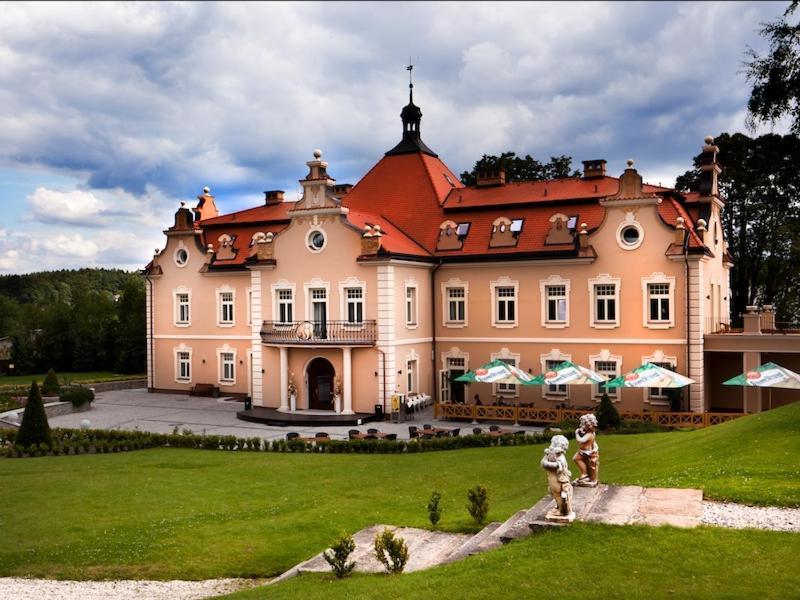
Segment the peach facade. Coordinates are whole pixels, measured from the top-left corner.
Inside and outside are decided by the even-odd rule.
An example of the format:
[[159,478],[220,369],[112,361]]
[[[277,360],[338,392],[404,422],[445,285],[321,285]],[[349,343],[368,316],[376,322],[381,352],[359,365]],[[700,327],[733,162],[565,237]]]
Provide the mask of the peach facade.
[[327,410],[342,413],[371,413],[377,404],[387,411],[393,394],[423,394],[444,402],[518,403],[539,406],[595,406],[603,387],[534,388],[481,384],[463,387],[452,379],[497,357],[537,374],[566,359],[613,377],[649,361],[667,365],[697,381],[678,403],[662,390],[607,390],[622,410],[707,410],[704,339],[710,324],[728,314],[730,264],[720,224],[721,201],[716,193],[716,147],[707,139],[704,154],[708,156],[705,191],[688,195],[643,183],[631,161],[620,178],[605,176],[605,161],[586,161],[584,177],[508,185],[502,173],[479,178],[478,186],[466,189],[419,137],[420,112],[412,103],[403,111],[404,137],[356,186],[336,186],[319,151],[309,163],[300,202],[283,202],[281,192],[268,192],[263,206],[218,217],[210,191],[199,197],[202,210],[179,209],[165,245],[148,266],[148,379],[150,389],[188,391],[196,384],[213,384],[225,395],[251,396],[255,405],[282,410]]

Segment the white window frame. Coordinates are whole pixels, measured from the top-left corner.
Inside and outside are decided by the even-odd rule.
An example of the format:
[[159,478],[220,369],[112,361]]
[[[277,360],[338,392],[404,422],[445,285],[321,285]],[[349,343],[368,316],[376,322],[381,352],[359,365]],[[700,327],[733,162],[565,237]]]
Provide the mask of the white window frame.
[[[676,278],[673,276],[667,276],[661,272],[656,272],[647,277],[642,277],[641,279],[643,302],[643,327],[650,329],[668,329],[675,326],[675,286]],[[651,321],[649,312],[650,306],[650,297],[649,288],[650,284],[669,285],[669,320],[665,320]]]
[[[644,229],[640,223],[635,218],[635,213],[632,211],[627,211],[625,215],[625,219],[621,222],[617,228],[615,238],[619,246],[624,250],[628,251],[638,249],[642,244],[644,240]],[[629,227],[635,228],[639,234],[637,241],[633,244],[627,244],[623,239],[622,232]]]
[[[232,286],[225,285],[216,289],[217,324],[218,327],[230,328],[235,327],[236,311],[235,307],[236,303],[236,290]],[[223,301],[223,294],[231,294],[231,315],[232,319],[229,321],[222,321]]]
[[[495,397],[510,398],[518,398],[520,394],[520,386],[515,384],[509,384],[495,383],[493,386],[493,394]],[[521,356],[520,354],[511,352],[509,348],[503,347],[499,352],[490,354],[491,360],[500,360],[519,368]]]
[[[236,385],[237,377],[237,370],[236,366],[237,356],[237,349],[226,344],[216,349],[217,361],[217,383],[221,386],[231,386]],[[233,369],[233,379],[227,379],[223,378],[224,372],[223,355],[228,354],[232,355]]]
[[[188,384],[192,382],[193,367],[192,366],[192,348],[187,346],[183,343],[178,346],[173,348],[174,364],[174,379],[177,384]],[[180,360],[180,354],[188,354],[188,360],[189,376],[185,378],[181,376],[179,358]]]
[[[676,369],[677,363],[677,356],[666,355],[660,350],[656,350],[651,356],[642,356],[642,364],[649,363],[660,365],[669,365],[672,369]],[[643,388],[643,402],[655,406],[670,406],[670,399],[666,396],[652,394],[653,388]],[[665,388],[654,388],[662,390]]]
[[[406,329],[417,329],[419,326],[419,298],[418,285],[414,280],[405,282],[404,291],[404,318]],[[409,298],[409,293],[412,293],[412,298]]]
[[[297,317],[296,296],[296,284],[292,283],[285,279],[282,279],[270,285],[272,304],[272,320],[276,327],[290,327],[292,322],[299,320]],[[281,326],[280,313],[279,291],[291,291],[291,299],[289,303],[291,307],[292,321]]]
[[440,384],[439,391],[439,398],[440,402],[450,402],[449,373],[451,369],[451,359],[459,360],[463,360],[463,369],[465,373],[469,370],[469,360],[470,356],[469,352],[462,351],[457,347],[452,347],[447,351],[441,353],[441,362],[442,368],[439,372],[439,380]]
[[[621,278],[611,277],[608,273],[604,273],[588,280],[588,286],[590,302],[589,303],[589,323],[591,327],[598,329],[612,329],[620,327],[621,315],[620,295],[621,287]],[[596,319],[596,299],[595,287],[600,285],[614,285],[615,292],[613,297],[615,302],[615,320],[598,322]]]
[[406,357],[405,361],[406,371],[406,394],[416,393],[420,393],[419,384],[419,366],[420,364],[419,357],[414,349]]
[[[191,290],[183,285],[173,290],[173,323],[175,327],[185,328],[191,326],[192,309],[191,308]],[[181,295],[187,295],[188,299],[188,306],[187,310],[188,314],[188,319],[184,322],[179,320],[180,314],[180,307],[179,296]]]
[[[517,328],[519,320],[519,310],[520,306],[519,297],[519,281],[509,279],[506,275],[496,280],[490,282],[490,286],[492,306],[492,326],[496,328]],[[509,320],[499,321],[498,318],[500,298],[497,293],[498,288],[512,288],[514,293],[512,298],[514,305],[514,320]]]
[[[571,283],[569,279],[565,279],[558,275],[551,275],[546,279],[540,280],[541,318],[541,325],[543,328],[556,329],[561,329],[569,327],[570,323],[570,299]],[[565,290],[565,307],[566,317],[564,321],[550,321],[548,317],[549,315],[549,299],[548,288],[562,286]]]
[[[303,283],[305,300],[305,312],[306,316],[305,320],[313,322],[313,302],[311,289],[325,289],[326,315],[327,320],[331,320],[332,314],[330,308],[331,301],[330,282],[323,281],[323,280],[315,276],[311,281]],[[295,316],[296,320],[300,320]]]
[[[615,377],[622,373],[622,356],[611,354],[609,350],[603,349],[599,354],[589,356],[590,365],[591,369],[599,372],[597,368],[597,363],[606,362],[615,362],[616,366]],[[620,388],[605,389],[611,401],[614,402],[619,402],[621,398]],[[597,402],[601,401],[602,395],[599,385],[592,385],[592,397]]]
[[[548,353],[540,355],[540,365],[543,373],[547,373],[548,369],[548,362],[556,364],[567,361],[572,361],[572,355],[562,353],[559,348],[554,348]],[[569,400],[569,393],[570,389],[568,385],[563,386],[567,389],[564,392],[552,390],[550,385],[542,385],[542,396],[544,399],[558,402],[563,402]]]
[[[452,278],[441,284],[442,296],[442,326],[450,328],[463,328],[468,326],[469,320],[469,287],[468,283],[457,278]],[[464,321],[451,321],[449,318],[449,289],[463,289]]]
[[[366,297],[367,286],[365,282],[351,276],[338,283],[341,319],[349,328],[362,328],[367,317],[366,312],[367,310]],[[361,321],[349,321],[349,306],[348,289],[360,290],[361,296],[360,300],[362,317]]]
[[[189,263],[191,259],[191,254],[188,247],[181,239],[178,243],[173,253],[173,261],[175,265],[179,268],[185,268]],[[181,250],[185,252],[187,258],[185,262],[181,263],[178,259],[178,255]]]

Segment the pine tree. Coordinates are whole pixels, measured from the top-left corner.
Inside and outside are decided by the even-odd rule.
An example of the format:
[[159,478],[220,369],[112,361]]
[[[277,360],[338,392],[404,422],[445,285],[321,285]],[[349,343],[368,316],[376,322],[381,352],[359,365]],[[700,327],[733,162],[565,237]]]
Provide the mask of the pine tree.
[[60,385],[56,374],[52,367],[50,368],[43,382],[42,387],[42,391],[43,395],[48,396],[58,395],[60,391]]
[[51,444],[51,434],[50,429],[41,395],[37,384],[33,380],[23,415],[22,422],[17,435],[16,442],[17,446],[28,447],[44,443]]
[[608,395],[609,394],[604,393],[597,411],[596,412],[596,416],[598,421],[598,425],[601,430],[615,429],[619,427],[621,423],[621,418],[616,408],[613,404]]

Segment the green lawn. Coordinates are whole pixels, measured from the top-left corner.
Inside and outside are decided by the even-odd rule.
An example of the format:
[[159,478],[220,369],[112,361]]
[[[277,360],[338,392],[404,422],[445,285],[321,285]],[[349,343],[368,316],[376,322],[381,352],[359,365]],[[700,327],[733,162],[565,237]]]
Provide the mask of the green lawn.
[[[0,574],[73,578],[203,578],[223,576],[271,576],[324,548],[341,531],[353,532],[374,523],[426,526],[425,503],[434,488],[444,493],[441,528],[461,531],[472,529],[465,507],[465,490],[479,483],[488,487],[490,498],[490,520],[502,520],[537,501],[545,492],[544,477],[538,464],[542,451],[541,445],[396,455],[271,454],[171,449],[159,449],[121,454],[0,460]],[[600,437],[602,481],[706,488],[707,496],[768,504],[800,506],[800,402],[766,413],[697,432]]]
[[[63,372],[57,373],[60,382],[79,383],[93,383],[139,379],[143,379],[147,376],[144,374],[134,374],[130,375],[116,374],[109,371],[100,371],[96,372]],[[42,374],[9,376],[5,375],[0,375],[0,389],[21,386],[30,386],[31,382],[35,379],[40,386],[47,373]]]
[[339,582],[330,575],[305,575],[276,585],[257,588],[223,597],[237,600],[301,598],[305,600],[344,598],[349,600],[380,598],[448,598],[471,599],[500,598],[571,598],[592,599],[621,598],[639,599],[664,598],[795,598],[800,585],[800,571],[789,566],[797,562],[798,534],[754,531],[736,531],[707,528],[681,530],[673,528],[621,527],[577,523],[568,528],[540,534],[450,565],[400,576],[378,575],[357,575]]

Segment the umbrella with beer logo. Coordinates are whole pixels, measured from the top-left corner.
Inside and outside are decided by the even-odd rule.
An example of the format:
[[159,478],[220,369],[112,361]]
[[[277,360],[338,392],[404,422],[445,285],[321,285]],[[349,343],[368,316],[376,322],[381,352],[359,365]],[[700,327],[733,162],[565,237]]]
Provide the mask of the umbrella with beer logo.
[[800,389],[800,374],[794,372],[771,362],[762,365],[754,369],[723,382],[723,385],[750,386],[756,387]]
[[601,384],[606,382],[606,378],[602,375],[590,369],[573,363],[569,361],[564,361],[545,373],[532,379],[527,385],[574,385]]
[[496,359],[472,371],[470,371],[454,379],[454,381],[466,383],[495,383],[525,385],[530,383],[532,377],[520,369],[514,366],[497,359]]
[[626,374],[617,377],[608,381],[605,387],[614,388],[628,387],[639,388],[681,388],[689,385],[695,383],[695,381],[668,369],[650,363],[646,363]]

